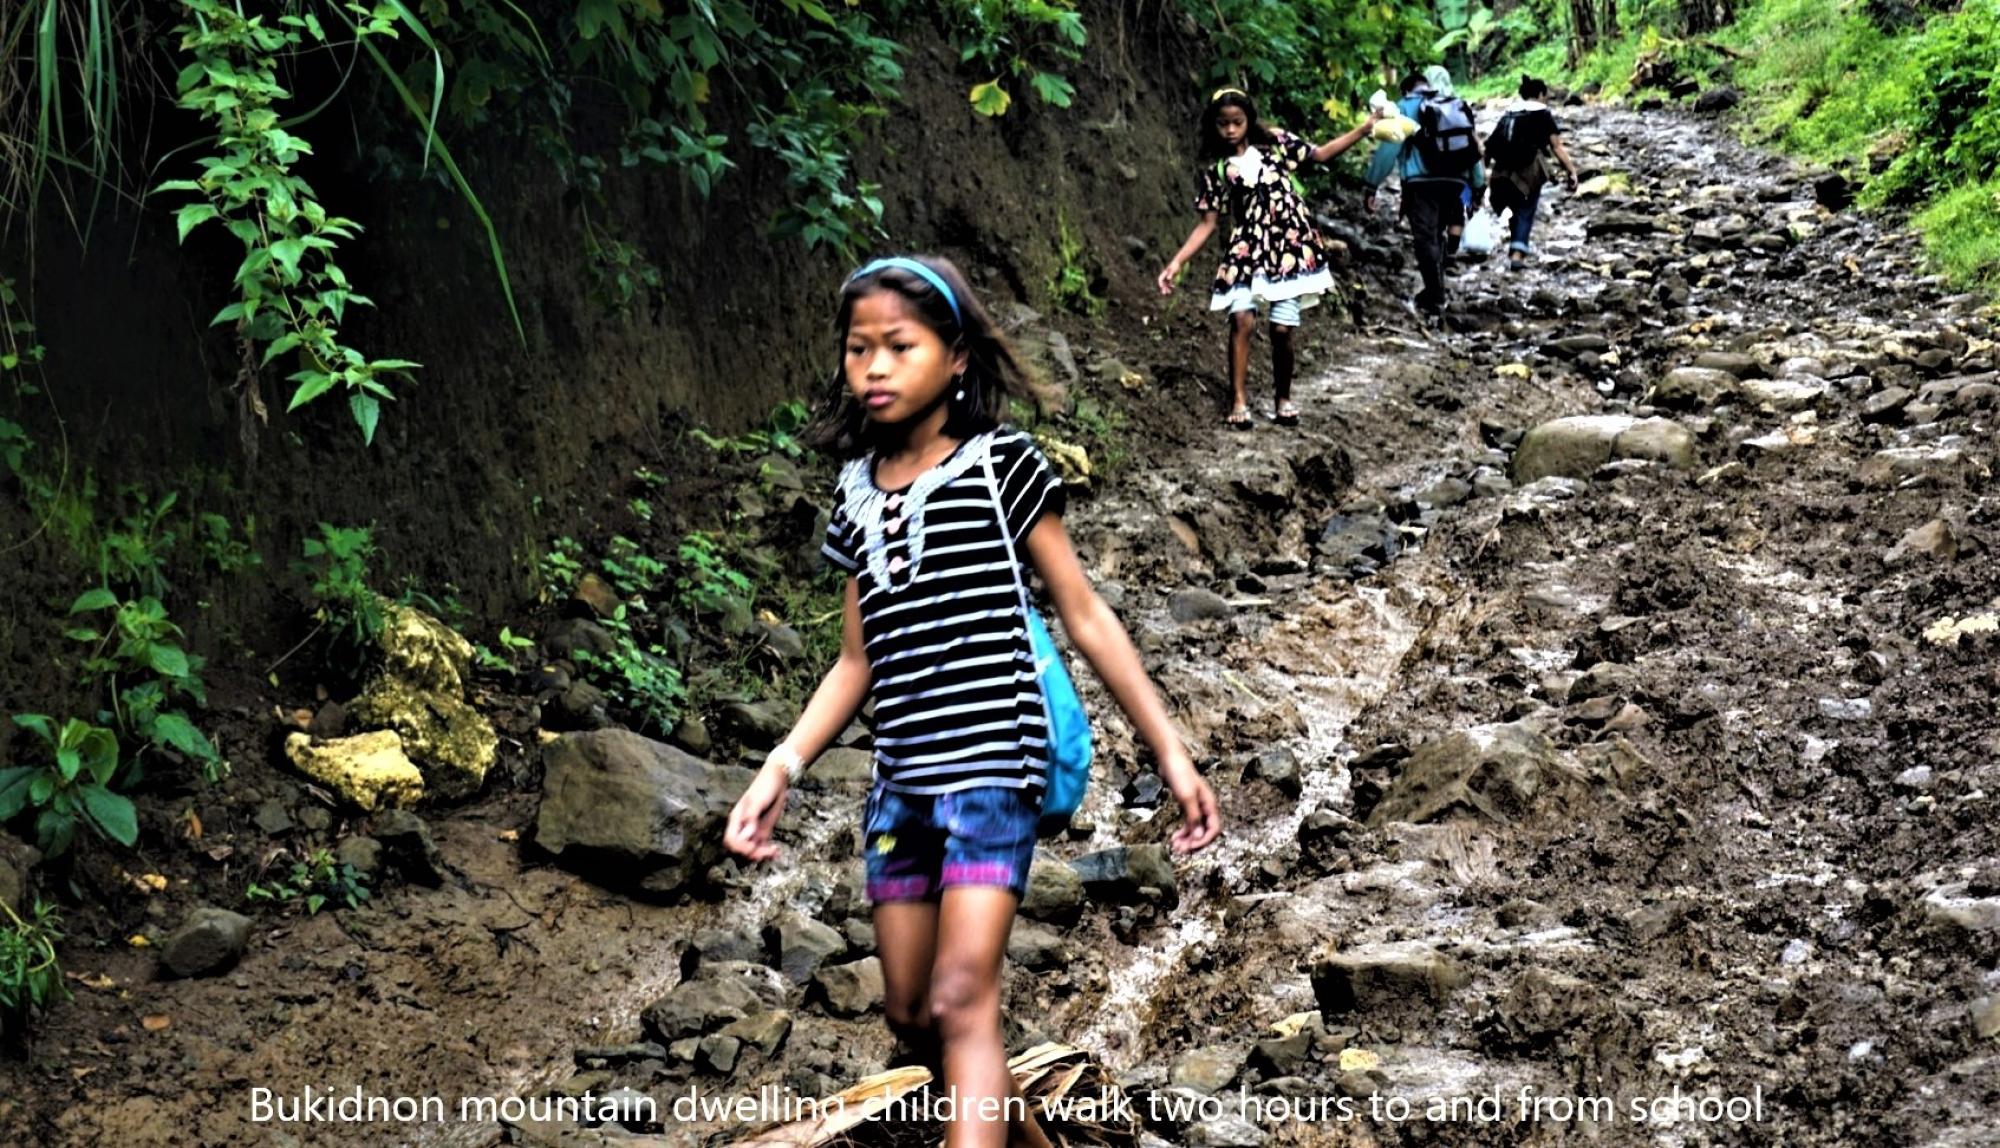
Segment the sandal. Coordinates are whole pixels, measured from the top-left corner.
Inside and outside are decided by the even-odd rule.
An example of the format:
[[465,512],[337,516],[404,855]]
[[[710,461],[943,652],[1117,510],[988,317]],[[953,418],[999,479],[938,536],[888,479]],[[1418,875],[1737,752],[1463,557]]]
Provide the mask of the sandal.
[[1300,420],[1300,410],[1294,402],[1287,400],[1278,405],[1274,421],[1281,427],[1298,427]]
[[1247,431],[1253,429],[1254,424],[1249,413],[1246,409],[1238,408],[1230,413],[1224,421],[1224,425],[1232,430]]

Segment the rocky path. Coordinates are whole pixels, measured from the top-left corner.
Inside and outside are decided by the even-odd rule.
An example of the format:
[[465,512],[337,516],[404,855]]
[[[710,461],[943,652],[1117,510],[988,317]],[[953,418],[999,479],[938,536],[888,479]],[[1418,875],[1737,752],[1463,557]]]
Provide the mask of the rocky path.
[[[1990,314],[1920,274],[1914,237],[1816,206],[1809,173],[1730,143],[1711,121],[1573,108],[1572,146],[1607,192],[1546,207],[1536,266],[1462,268],[1449,330],[1417,330],[1379,259],[1403,238],[1382,219],[1349,234],[1366,300],[1358,330],[1319,342],[1303,367],[1304,429],[1221,430],[1206,366],[1151,362],[1129,428],[1132,462],[1068,516],[1086,562],[1131,629],[1223,799],[1229,834],[1205,854],[1169,865],[1160,848],[1172,821],[1120,718],[1088,680],[1105,766],[1075,833],[1048,846],[1013,946],[1007,998],[1012,1045],[1072,1041],[1105,1059],[1166,1144],[2000,1144],[2000,865],[1994,862],[2000,747],[1991,481],[2000,406]],[[250,1127],[239,1109],[251,1081],[457,1096],[653,1096],[824,1095],[888,1062],[853,849],[863,778],[832,769],[786,822],[787,864],[744,876],[718,903],[648,908],[517,857],[532,795],[493,801],[439,829],[445,890],[302,925],[286,956],[299,990],[251,1014],[226,979],[171,987],[173,1053],[138,1051],[150,1088],[75,1083],[78,1100],[57,1123],[70,1143],[723,1143],[743,1124],[715,1118],[622,1128],[527,1116],[404,1127]],[[1712,1104],[1672,1113],[1675,1091]]]

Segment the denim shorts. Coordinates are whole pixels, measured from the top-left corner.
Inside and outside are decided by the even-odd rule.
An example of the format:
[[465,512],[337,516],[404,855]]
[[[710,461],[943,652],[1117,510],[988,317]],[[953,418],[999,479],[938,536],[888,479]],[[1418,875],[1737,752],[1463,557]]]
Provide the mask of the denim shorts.
[[945,888],[957,886],[995,886],[1008,888],[1018,898],[1024,896],[1035,851],[1042,790],[1001,787],[981,787],[933,796],[898,793],[877,782],[868,796],[863,833],[867,899],[872,903],[938,900]]

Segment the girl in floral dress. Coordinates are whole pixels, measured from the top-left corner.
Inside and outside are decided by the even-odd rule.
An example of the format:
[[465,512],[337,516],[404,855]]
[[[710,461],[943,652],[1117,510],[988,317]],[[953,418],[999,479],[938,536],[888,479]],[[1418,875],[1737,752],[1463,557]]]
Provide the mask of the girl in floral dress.
[[1210,309],[1230,315],[1228,358],[1234,402],[1226,424],[1237,429],[1250,429],[1246,390],[1250,343],[1259,310],[1269,314],[1277,424],[1296,427],[1300,412],[1290,398],[1295,359],[1292,336],[1303,312],[1334,287],[1310,208],[1294,183],[1294,174],[1308,162],[1328,162],[1365,138],[1379,118],[1372,112],[1362,125],[1320,146],[1259,122],[1253,100],[1241,89],[1223,88],[1213,95],[1201,118],[1199,154],[1203,165],[1195,208],[1202,218],[1156,280],[1162,295],[1170,295],[1182,267],[1208,241],[1226,210],[1232,218],[1223,256],[1211,289]]

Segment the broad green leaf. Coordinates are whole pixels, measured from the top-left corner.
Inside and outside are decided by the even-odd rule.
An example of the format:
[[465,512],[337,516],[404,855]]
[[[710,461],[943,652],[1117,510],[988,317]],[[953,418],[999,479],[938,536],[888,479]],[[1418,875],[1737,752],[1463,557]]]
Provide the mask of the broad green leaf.
[[976,85],[970,90],[969,99],[976,113],[984,116],[993,117],[1004,114],[1011,104],[1011,95],[1000,85],[998,79]]
[[32,780],[40,772],[35,766],[0,769],[0,824],[10,820],[26,806]]
[[109,588],[99,587],[85,592],[74,600],[68,612],[72,615],[83,612],[98,610],[118,606],[118,597]]
[[1066,108],[1071,105],[1074,90],[1072,85],[1063,77],[1048,72],[1036,72],[1031,79],[1031,85],[1043,101],[1055,106]]
[[183,243],[192,229],[202,223],[220,216],[219,210],[209,203],[195,203],[184,206],[177,214],[177,220],[179,241]]
[[365,445],[372,445],[372,441],[380,416],[380,401],[373,396],[363,393],[355,393],[350,396],[350,409],[357,424],[363,432]]
[[297,238],[288,238],[272,243],[268,250],[270,258],[282,267],[291,278],[296,279],[299,269],[299,263],[307,248],[303,241]]
[[87,628],[73,628],[65,632],[65,636],[73,640],[85,642],[92,642],[101,640],[102,636],[98,631]]
[[185,715],[177,712],[159,714],[153,724],[151,733],[153,740],[190,756],[203,759],[209,759],[217,756],[213,746]]
[[189,670],[185,653],[178,647],[165,644],[154,644],[149,651],[148,662],[156,672],[168,677],[177,678],[185,676]]
[[73,781],[82,767],[82,756],[75,748],[59,748],[55,756],[57,768],[65,781]]
[[306,371],[292,377],[300,380],[300,385],[295,391],[287,407],[288,413],[326,393],[333,385],[335,381],[333,376],[324,372]]
[[136,842],[138,834],[135,808],[128,798],[112,792],[100,784],[82,787],[81,794],[83,804],[91,819],[107,836],[128,847]]

